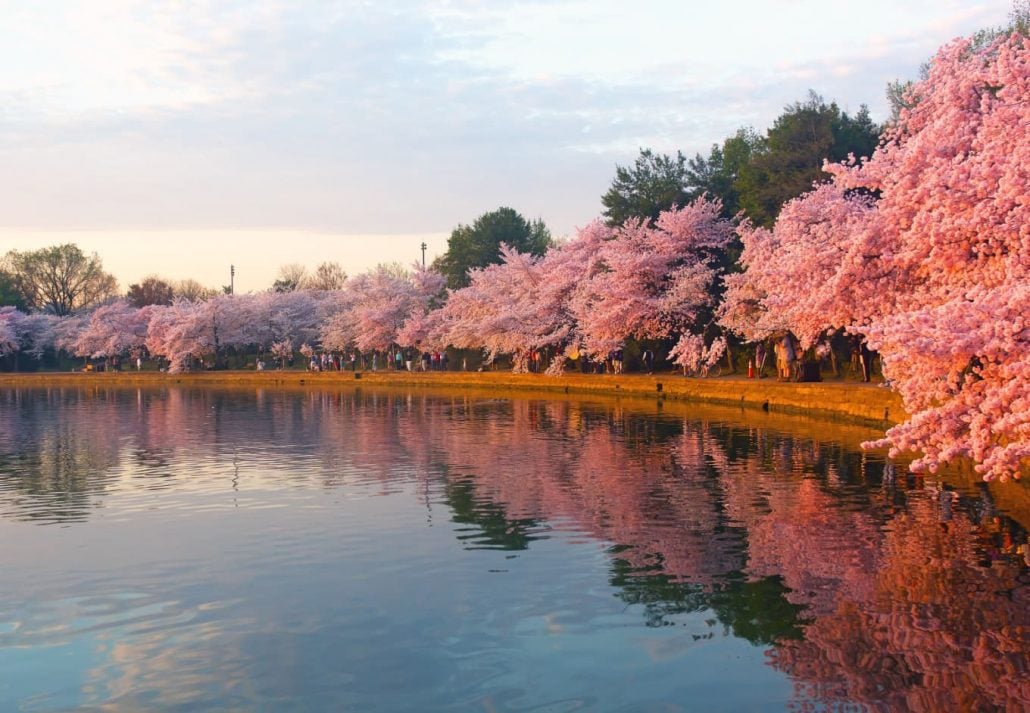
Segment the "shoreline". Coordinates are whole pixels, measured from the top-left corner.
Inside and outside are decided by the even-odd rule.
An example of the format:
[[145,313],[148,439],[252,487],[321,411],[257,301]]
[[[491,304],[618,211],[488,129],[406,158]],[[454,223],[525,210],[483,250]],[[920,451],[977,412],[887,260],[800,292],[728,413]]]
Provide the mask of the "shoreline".
[[698,378],[685,377],[671,372],[650,375],[638,374],[568,374],[558,377],[541,374],[513,374],[509,372],[399,372],[387,370],[378,372],[236,371],[218,371],[171,374],[153,371],[0,373],[0,387],[95,386],[169,386],[174,385],[286,387],[314,386],[329,387],[380,386],[386,387],[435,388],[609,396],[628,396],[725,405],[771,412],[798,413],[886,428],[906,419],[900,395],[876,384],[836,381],[812,382],[779,382],[774,379],[749,379],[737,376]]

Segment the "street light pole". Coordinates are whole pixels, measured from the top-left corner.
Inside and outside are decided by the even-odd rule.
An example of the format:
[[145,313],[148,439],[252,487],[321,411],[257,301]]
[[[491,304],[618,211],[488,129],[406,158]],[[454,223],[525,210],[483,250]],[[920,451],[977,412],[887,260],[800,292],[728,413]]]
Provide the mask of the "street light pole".
[[230,265],[230,295],[234,295],[234,280],[235,270],[234,265]]
[[422,259],[422,263],[423,269],[425,266],[425,253],[427,246],[428,245],[424,242],[421,243]]

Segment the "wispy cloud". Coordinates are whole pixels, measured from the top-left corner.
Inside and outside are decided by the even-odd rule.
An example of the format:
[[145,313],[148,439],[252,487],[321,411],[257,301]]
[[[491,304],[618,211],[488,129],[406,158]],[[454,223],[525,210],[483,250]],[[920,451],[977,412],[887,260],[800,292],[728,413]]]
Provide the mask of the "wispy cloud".
[[42,228],[298,228],[348,233],[437,233],[504,203],[546,220],[560,233],[591,219],[618,163],[631,162],[639,146],[700,152],[745,124],[763,128],[788,104],[813,89],[853,110],[864,102],[884,116],[883,85],[892,78],[911,76],[940,43],[1005,18],[1009,2],[870,0],[862,5],[806,0],[705,5],[669,1],[628,6],[618,0],[390,2],[298,2],[263,0],[189,3],[134,1],[32,3],[14,0],[0,5],[0,194],[6,198],[1,223]]

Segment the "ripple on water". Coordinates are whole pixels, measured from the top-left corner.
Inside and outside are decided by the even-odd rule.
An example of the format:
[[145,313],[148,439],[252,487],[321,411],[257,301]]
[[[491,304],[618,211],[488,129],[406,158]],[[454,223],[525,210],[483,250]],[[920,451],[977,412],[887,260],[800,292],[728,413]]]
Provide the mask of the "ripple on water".
[[0,658],[0,709],[270,709],[436,711],[895,709],[912,700],[932,701],[936,709],[1024,709],[1027,699],[1028,614],[1026,529],[990,488],[940,480],[882,477],[883,461],[854,447],[864,432],[847,441],[779,431],[723,415],[598,403],[353,392],[172,390],[0,392]]

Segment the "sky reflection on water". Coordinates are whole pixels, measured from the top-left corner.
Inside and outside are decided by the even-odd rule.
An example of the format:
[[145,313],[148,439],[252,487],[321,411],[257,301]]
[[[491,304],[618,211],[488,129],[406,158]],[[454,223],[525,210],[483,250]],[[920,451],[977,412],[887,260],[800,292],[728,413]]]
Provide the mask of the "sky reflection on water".
[[354,710],[779,710],[789,706],[856,704],[878,710],[1018,710],[1030,701],[1030,613],[1023,510],[986,488],[885,476],[882,461],[856,450],[848,427],[827,427],[826,439],[786,434],[751,413],[748,425],[723,412],[593,403],[379,392],[49,389],[0,391],[0,665],[0,709],[57,710],[81,707]]

